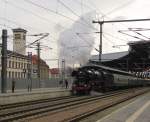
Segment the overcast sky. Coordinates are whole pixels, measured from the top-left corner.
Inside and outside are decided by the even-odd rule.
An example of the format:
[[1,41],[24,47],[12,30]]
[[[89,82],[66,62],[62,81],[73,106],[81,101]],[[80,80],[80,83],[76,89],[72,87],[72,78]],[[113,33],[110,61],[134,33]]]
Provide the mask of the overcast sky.
[[[45,38],[46,39],[41,40],[42,45],[45,45],[53,48],[51,51],[47,48],[43,48],[41,52],[41,57],[44,59],[53,59],[58,58],[58,42],[59,36],[67,30],[74,31],[71,27],[80,19],[84,21],[80,23],[80,28],[84,28],[84,26],[89,26],[89,24],[85,22],[90,20],[94,19],[95,20],[102,20],[127,19],[150,18],[149,12],[150,10],[150,1],[146,0],[0,0],[0,30],[4,28],[8,29],[9,35],[12,35],[12,28],[16,28],[20,27],[25,29],[28,31],[28,35],[31,34],[46,33],[50,33],[49,37]],[[103,30],[104,31],[103,36],[103,53],[109,53],[119,51],[124,51],[128,50],[128,46],[122,46],[117,48],[113,48],[114,46],[119,45],[125,45],[130,41],[137,41],[137,39],[126,36],[118,32],[118,30],[127,30],[127,28],[150,28],[150,22],[136,22],[134,23],[125,23],[119,24],[121,23],[111,24],[105,24]],[[99,35],[94,33],[100,27],[96,24],[93,24],[93,30],[89,32],[91,33],[95,40],[94,41],[93,49],[90,54],[97,54],[94,48],[98,48],[99,42]],[[57,67],[56,61],[46,61],[52,67]],[[12,40],[11,37],[8,41],[9,49],[12,50]],[[27,42],[32,42],[37,38],[31,37],[27,37]],[[92,16],[84,18],[86,14],[92,12]],[[149,32],[142,32],[145,36],[150,37]],[[26,49],[29,51],[33,51],[33,53],[36,53],[34,49]],[[128,32],[139,37],[141,36]],[[81,29],[85,31],[82,33],[86,33],[85,29]],[[75,32],[77,33],[78,31],[76,28]],[[87,36],[86,34],[81,36]],[[88,38],[87,41],[91,41]],[[76,37],[71,37],[74,38]],[[83,15],[83,19],[82,18]]]

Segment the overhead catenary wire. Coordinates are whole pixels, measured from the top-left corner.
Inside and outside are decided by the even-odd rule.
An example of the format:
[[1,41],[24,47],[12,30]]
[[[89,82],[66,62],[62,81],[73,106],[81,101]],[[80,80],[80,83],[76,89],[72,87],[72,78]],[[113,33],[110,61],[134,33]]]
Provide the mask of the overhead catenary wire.
[[[17,25],[17,26],[21,27],[21,26],[24,26],[25,29],[27,29],[28,28],[29,30],[31,30],[31,27],[33,30],[40,30],[36,28],[34,28],[28,25],[21,24],[18,22],[13,20],[13,21],[5,18],[6,18],[0,17],[1,20],[5,20],[5,21],[9,22],[15,25]],[[11,30],[13,27],[11,27]],[[10,26],[8,26],[9,28]],[[29,28],[30,28],[30,29]]]
[[117,31],[125,35],[138,39],[142,40],[142,38],[135,36],[134,36],[130,34],[128,34],[122,31]]
[[[62,5],[72,13],[76,16],[80,18],[82,16],[78,15],[75,11],[74,13],[74,10],[73,10],[60,0],[57,1]],[[89,26],[87,27],[91,28],[95,30],[98,30],[91,25],[83,18],[80,19],[84,22],[83,25],[85,22],[86,26]]]
[[[93,7],[94,10],[96,8],[98,10],[102,17],[100,18],[102,18],[106,17],[106,18],[110,19],[111,18],[107,16],[109,15],[102,13],[104,12],[101,12],[99,8],[97,8],[95,4],[94,4],[92,1],[90,5],[95,5]],[[90,8],[91,9],[93,8],[91,7],[84,3],[83,5],[86,7]],[[116,26],[117,25],[112,24],[112,26],[113,26],[118,30]],[[77,0],[75,1],[80,4],[81,4],[81,2]],[[120,23],[118,24],[126,26],[124,24]],[[115,38],[120,40],[119,37],[117,37]],[[127,43],[127,40],[123,40],[126,41]],[[127,26],[127,28],[128,28],[128,27]],[[122,39],[121,38],[121,40],[122,40]],[[104,16],[104,17],[103,17],[103,16]]]
[[[122,4],[122,3],[118,6],[114,8],[108,12],[103,16],[101,17],[105,17],[107,14],[107,16],[117,11],[121,11],[119,10],[122,9],[128,5],[129,5],[130,2],[131,4],[131,1],[129,0],[128,1]],[[135,1],[136,0],[132,0],[132,2]]]
[[16,22],[15,24],[17,24]]
[[103,34],[101,35],[107,40],[114,45],[115,45],[115,43],[109,39]]
[[[88,1],[92,4],[89,5],[94,5],[92,7],[91,7],[84,3],[83,5],[86,7],[90,8],[91,10],[92,8],[93,7],[93,9],[97,8],[95,9],[98,10],[101,15],[101,18],[105,19],[103,18],[105,17],[109,19],[111,18],[107,16],[109,15],[102,13],[104,12],[100,12],[102,11],[98,8],[97,7],[93,2],[90,2],[90,0]],[[128,27],[122,23],[118,23],[121,25],[125,26],[127,29]],[[114,24],[111,25],[114,26],[118,31],[118,27]],[[81,2],[77,0],[76,2],[80,4],[81,4]],[[123,40],[127,42],[128,38],[127,40]],[[119,37],[115,37],[118,38],[119,40]],[[113,12],[112,11],[112,13],[113,13]],[[122,40],[122,39],[121,38],[121,40]]]
[[150,31],[150,28],[129,28],[127,29],[132,29],[134,31]]
[[[41,5],[35,3],[30,0],[23,0],[26,2],[38,7],[43,9],[49,12],[51,12],[57,14],[61,16],[74,22],[75,22],[77,21],[73,19],[60,13],[45,7]],[[78,22],[82,25],[83,25],[83,22]]]
[[[125,6],[129,4],[131,1],[127,1],[129,2],[126,2],[113,9],[107,13],[103,14],[102,12],[100,13],[104,16],[100,17],[102,18],[106,17],[109,18],[108,15],[113,13],[120,9],[121,9]],[[121,25],[125,26],[127,29],[128,27],[122,23],[118,23]],[[93,1],[92,4],[94,5]],[[112,25],[114,25],[113,23]],[[96,6],[96,5],[95,4],[95,6]],[[133,30],[133,32],[134,32],[134,31]]]
[[[31,0],[29,0],[29,1],[30,1]],[[32,1],[32,3],[33,3],[33,2]],[[53,10],[53,12],[54,12],[54,11]]]
[[45,7],[41,5],[35,3],[30,0],[23,0],[26,2],[33,5],[38,7],[47,11],[58,15],[70,20],[74,22],[75,21],[77,21],[72,18],[64,15],[60,13]]
[[[23,47],[22,47],[16,51],[21,51],[21,50],[30,46],[42,39],[48,36],[50,34],[48,33],[45,34],[38,39],[32,42],[27,45],[26,45]],[[13,52],[12,53],[8,53],[10,54],[6,56],[9,57],[15,53]]]
[[131,29],[132,28],[128,28],[129,30],[143,37],[147,39],[150,39],[150,38],[142,34],[141,33]]
[[[2,24],[0,24],[1,28],[2,27],[6,27],[10,29],[14,29],[13,28],[12,26],[5,25],[5,26]],[[3,29],[4,28],[2,28],[2,29]]]
[[128,42],[126,40],[115,36],[107,32],[102,32],[105,34],[113,38],[124,41],[124,42]]
[[[88,45],[93,47],[93,44],[89,43],[87,40],[82,38],[79,34],[80,33],[76,33],[79,38],[88,44]],[[98,49],[94,47],[94,49],[98,52],[100,51]]]
[[[33,5],[38,7],[47,11],[55,14],[63,17],[73,22],[76,22],[76,20],[59,12],[57,12],[53,10],[43,6],[35,3],[35,2],[30,1],[32,0],[23,0],[26,2]],[[84,22],[80,22],[78,21],[79,24],[84,25],[82,24],[86,25],[86,26],[91,28],[91,26],[88,25],[88,26],[84,23],[86,22],[82,23]],[[93,28],[94,27],[92,27],[92,28]],[[97,30],[97,29],[96,28],[96,30]]]
[[[52,20],[45,17],[41,16],[38,14],[34,13],[34,12],[29,10],[29,9],[24,8],[14,4],[15,3],[13,3],[9,1],[7,1],[8,5],[10,5],[18,9],[28,13],[44,21],[45,22],[49,23],[50,21],[55,24],[58,24],[52,21]],[[60,25],[61,27],[65,29],[66,27],[62,25]]]
[[108,38],[106,37],[108,36],[104,35],[103,36],[106,40],[111,42],[113,45],[112,47],[114,48],[118,48],[121,52],[120,46],[129,46],[127,44],[123,44],[117,45]]

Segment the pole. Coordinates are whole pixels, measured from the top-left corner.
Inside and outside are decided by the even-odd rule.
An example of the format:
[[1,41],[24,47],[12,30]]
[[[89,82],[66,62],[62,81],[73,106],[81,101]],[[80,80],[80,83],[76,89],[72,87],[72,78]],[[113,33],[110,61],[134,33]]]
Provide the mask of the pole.
[[38,59],[37,60],[38,68],[37,66],[38,70],[37,68],[38,72],[37,72],[39,84],[39,88],[41,88],[40,73],[40,43],[37,43],[37,53]]
[[28,86],[28,91],[31,91],[32,89],[32,79],[31,77],[32,73],[31,75],[32,70],[31,67],[32,69],[32,52],[28,52],[28,83],[29,81]]
[[102,21],[93,21],[93,23],[98,23],[100,26],[100,38],[99,51],[99,61],[101,64],[102,51],[102,40],[103,26],[104,22]]
[[101,60],[102,56],[101,58],[102,54],[102,28],[103,22],[101,22],[100,25],[100,39],[99,52],[99,61],[101,64]]
[[2,30],[2,49],[1,53],[2,51],[1,63],[2,67],[1,76],[1,93],[6,93],[7,91],[7,30],[3,29],[5,30]]
[[60,77],[60,73],[59,62],[59,58],[58,60],[58,80],[61,80],[59,79]]
[[66,71],[65,66],[66,68],[65,64],[66,66],[65,58],[64,61],[64,81],[66,77]]
[[129,69],[129,59],[127,59],[126,61],[127,67],[126,69],[128,73]]
[[62,62],[62,79],[64,83],[65,77],[65,59],[63,59]]

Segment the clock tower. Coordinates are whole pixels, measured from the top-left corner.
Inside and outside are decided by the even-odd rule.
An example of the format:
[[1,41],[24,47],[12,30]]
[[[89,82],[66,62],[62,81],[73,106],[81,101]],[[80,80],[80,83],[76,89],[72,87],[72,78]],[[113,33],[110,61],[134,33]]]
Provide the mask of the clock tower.
[[26,35],[27,31],[21,28],[15,28],[17,29],[13,29],[13,51],[20,54],[25,55],[26,53],[26,46],[25,48],[26,44]]

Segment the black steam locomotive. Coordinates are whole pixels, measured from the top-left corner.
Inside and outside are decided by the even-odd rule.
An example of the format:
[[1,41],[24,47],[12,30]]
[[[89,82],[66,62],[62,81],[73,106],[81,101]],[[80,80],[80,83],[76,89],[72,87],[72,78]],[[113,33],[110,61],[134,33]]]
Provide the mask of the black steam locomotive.
[[76,71],[74,71],[73,70],[72,75],[74,78],[74,82],[72,86],[72,93],[75,94],[79,93],[84,93],[88,94],[92,90],[100,92],[104,92],[117,89],[124,88],[133,87],[144,86],[148,84],[149,82],[149,80],[148,79],[140,78],[136,76],[131,73],[115,69],[100,65],[90,64],[91,65],[87,65],[80,68]]

